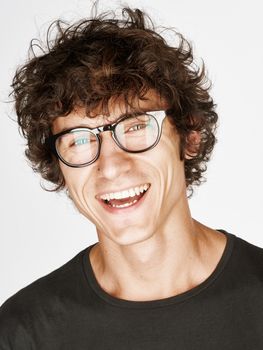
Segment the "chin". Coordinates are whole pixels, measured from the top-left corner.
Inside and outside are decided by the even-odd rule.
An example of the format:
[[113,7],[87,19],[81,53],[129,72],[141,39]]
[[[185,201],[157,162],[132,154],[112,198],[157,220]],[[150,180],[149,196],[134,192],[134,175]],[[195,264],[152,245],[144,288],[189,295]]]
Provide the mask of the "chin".
[[[134,225],[135,226],[130,226],[122,229],[118,228],[118,232],[109,230],[107,232],[107,238],[108,238],[118,245],[125,246],[136,244],[145,241],[149,239],[153,236],[153,232],[149,232],[149,230],[146,231],[144,228],[139,228]],[[101,232],[100,235],[101,237]]]

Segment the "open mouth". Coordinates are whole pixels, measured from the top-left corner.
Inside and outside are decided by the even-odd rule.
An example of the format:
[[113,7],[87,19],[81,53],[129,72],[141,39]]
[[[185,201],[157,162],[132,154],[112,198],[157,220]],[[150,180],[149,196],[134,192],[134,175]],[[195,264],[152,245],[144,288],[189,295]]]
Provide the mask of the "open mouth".
[[145,195],[148,191],[150,187],[150,183],[146,188],[142,189],[144,190],[138,194],[134,194],[134,195],[129,197],[123,198],[100,199],[100,200],[104,207],[111,211],[116,211],[114,210],[119,209],[123,210],[136,205],[141,202]]
[[104,203],[108,205],[109,206],[116,208],[124,208],[132,205],[139,201],[144,195],[147,191],[148,189],[138,195],[136,195],[133,197],[126,198],[122,199],[118,199],[104,200]]

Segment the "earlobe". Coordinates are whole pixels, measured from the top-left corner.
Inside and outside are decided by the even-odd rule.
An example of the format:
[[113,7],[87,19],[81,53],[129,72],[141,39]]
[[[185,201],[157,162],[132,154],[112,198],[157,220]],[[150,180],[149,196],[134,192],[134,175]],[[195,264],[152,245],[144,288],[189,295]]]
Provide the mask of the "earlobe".
[[199,131],[192,131],[187,135],[186,139],[185,150],[185,159],[191,159],[198,154],[198,153],[200,146],[201,140],[201,136]]

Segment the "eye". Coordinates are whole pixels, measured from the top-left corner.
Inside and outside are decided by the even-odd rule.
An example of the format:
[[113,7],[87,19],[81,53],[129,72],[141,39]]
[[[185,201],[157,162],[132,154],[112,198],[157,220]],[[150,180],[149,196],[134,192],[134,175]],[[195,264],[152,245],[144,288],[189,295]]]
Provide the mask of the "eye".
[[70,145],[70,147],[78,146],[83,145],[88,143],[90,141],[86,138],[81,138],[74,140]]
[[138,116],[128,118],[124,120],[121,124],[125,133],[135,132],[140,131],[147,128],[149,126],[150,122],[150,116],[146,114],[141,114],[143,115],[136,115]]
[[137,131],[145,128],[148,126],[145,124],[137,124],[133,126],[128,129],[127,132],[132,131]]
[[80,138],[82,139],[77,139],[75,142],[76,145],[80,145],[84,144],[88,142],[88,139],[86,138]]

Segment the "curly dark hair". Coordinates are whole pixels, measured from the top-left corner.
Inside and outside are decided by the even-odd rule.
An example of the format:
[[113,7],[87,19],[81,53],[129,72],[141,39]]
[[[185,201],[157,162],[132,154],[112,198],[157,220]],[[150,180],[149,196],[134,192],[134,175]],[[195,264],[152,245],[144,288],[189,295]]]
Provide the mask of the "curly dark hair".
[[[78,106],[85,107],[87,113],[100,105],[106,113],[110,97],[122,97],[127,104],[131,96],[142,98],[149,89],[155,89],[162,98],[169,102],[171,109],[170,117],[180,136],[180,160],[184,159],[186,186],[191,198],[193,191],[192,185],[199,185],[207,180],[201,174],[208,169],[205,163],[209,160],[216,141],[215,133],[218,116],[212,99],[208,92],[211,85],[206,75],[204,63],[199,67],[194,63],[192,46],[180,33],[169,27],[178,43],[175,47],[168,45],[148,15],[138,9],[123,8],[121,19],[113,13],[103,13],[70,25],[60,20],[54,21],[47,33],[47,46],[31,41],[28,61],[16,71],[12,85],[19,128],[27,142],[25,154],[35,172],[39,172],[43,178],[56,185],[48,191],[59,191],[65,188],[65,182],[57,160],[45,143],[46,138],[51,135],[52,123],[57,116],[66,116]],[[197,150],[196,144],[191,144],[189,136],[194,131],[200,132],[201,141]],[[37,45],[44,53],[38,56],[34,51]],[[195,155],[190,159],[185,159],[185,151]],[[56,28],[54,39],[51,39],[51,34]]]

